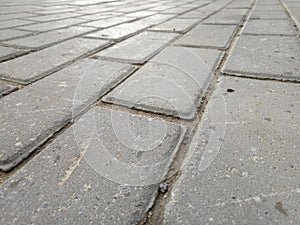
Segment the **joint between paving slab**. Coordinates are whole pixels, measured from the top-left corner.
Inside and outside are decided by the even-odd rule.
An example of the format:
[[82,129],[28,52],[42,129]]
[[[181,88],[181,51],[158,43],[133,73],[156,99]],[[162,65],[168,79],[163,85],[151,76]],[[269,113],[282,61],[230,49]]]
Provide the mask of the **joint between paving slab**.
[[281,4],[284,10],[288,16],[288,18],[290,22],[291,23],[294,30],[298,37],[300,37],[300,27],[298,27],[296,22],[295,21],[295,20],[291,14],[288,8],[284,2],[283,0],[279,0],[279,1]]

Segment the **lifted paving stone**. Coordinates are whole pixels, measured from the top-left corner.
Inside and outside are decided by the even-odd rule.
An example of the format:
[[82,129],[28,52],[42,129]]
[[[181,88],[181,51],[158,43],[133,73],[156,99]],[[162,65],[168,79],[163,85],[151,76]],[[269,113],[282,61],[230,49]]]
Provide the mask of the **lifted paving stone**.
[[[184,134],[184,128],[174,124],[157,119],[134,115],[124,112],[105,109],[97,107],[84,116],[45,149],[28,164],[20,170],[2,185],[0,189],[0,199],[2,211],[0,220],[2,224],[27,224],[31,223],[44,224],[137,224],[145,215],[148,209],[152,206],[158,187],[157,181],[163,180],[171,161],[178,148],[181,138]],[[130,182],[142,182],[133,187]],[[135,159],[136,163],[130,163],[128,159]],[[135,145],[145,148],[139,151]],[[114,182],[120,177],[120,183]],[[128,181],[129,183],[123,183],[123,179]],[[129,123],[123,123],[124,118]],[[148,152],[144,150],[151,146]],[[124,139],[120,140],[119,134]],[[146,131],[145,127],[151,128]],[[143,166],[137,163],[142,162]],[[128,132],[128,127],[132,133]],[[132,138],[136,139],[132,143]],[[140,181],[141,177],[145,181]]]
[[[2,60],[16,54],[17,53],[23,52],[21,51],[23,50],[13,48],[0,46],[0,60]],[[1,74],[1,70],[0,72]]]
[[262,36],[242,35],[238,40],[230,54],[221,72],[237,75],[251,76],[255,77],[272,78],[288,80],[300,80],[300,73],[299,69],[300,65],[300,41],[295,37],[271,36]]
[[300,176],[298,172],[300,157],[299,153],[300,143],[300,109],[299,105],[300,93],[300,86],[297,84],[226,77],[221,79],[221,83],[217,87],[205,112],[199,127],[193,139],[184,164],[180,178],[175,182],[165,211],[163,224],[200,224],[226,224],[300,224],[299,212]]
[[31,85],[25,87],[1,99],[0,104],[5,110],[1,111],[0,121],[1,125],[0,131],[0,169],[6,171],[11,169],[19,163],[63,126],[101,96],[134,71],[135,67],[129,65],[113,62],[87,59],[81,61],[66,68]]
[[221,50],[227,49],[230,43],[231,39],[232,39],[237,28],[236,26],[230,25],[206,25],[200,24],[186,34],[174,43],[177,45],[192,47],[205,47],[223,49]]
[[170,42],[178,36],[177,34],[168,33],[148,32],[144,32],[140,34],[128,39],[100,52],[96,56],[107,59],[111,59],[124,62],[135,63],[142,64],[148,60],[159,51],[163,48],[167,46]]
[[7,94],[17,88],[11,86],[0,84],[0,97],[1,97],[6,94]]
[[243,34],[247,34],[266,35],[279,35],[290,36],[294,36],[296,35],[289,21],[287,20],[249,20],[246,24],[244,29],[243,30]]
[[5,79],[14,81],[26,84],[48,75],[58,69],[65,64],[74,60],[79,57],[88,53],[99,50],[103,48],[109,44],[109,42],[100,40],[92,40],[86,39],[76,38],[48,48],[8,61],[0,64],[0,77]]
[[131,108],[133,108],[170,115],[185,119],[193,119],[195,116],[202,97],[203,97],[209,85],[213,75],[213,70],[219,61],[221,56],[221,52],[216,50],[202,49],[195,49],[180,47],[168,47],[139,70],[105,97],[103,101],[125,106]]

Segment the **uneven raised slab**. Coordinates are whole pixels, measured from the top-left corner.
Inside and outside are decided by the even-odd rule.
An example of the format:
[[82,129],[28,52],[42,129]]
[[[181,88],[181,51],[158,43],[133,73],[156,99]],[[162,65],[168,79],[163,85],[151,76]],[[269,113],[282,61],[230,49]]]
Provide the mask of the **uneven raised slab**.
[[264,36],[242,35],[238,40],[230,54],[221,72],[238,75],[240,74],[248,76],[282,79],[300,80],[300,73],[299,69],[300,63],[299,59],[300,57],[300,43],[298,38],[296,37]]
[[32,32],[16,30],[14,29],[2,29],[0,33],[0,39],[1,41],[14,38],[23,36],[31,34]]
[[159,31],[178,32],[183,33],[187,31],[199,21],[199,19],[180,19],[174,18],[176,19],[172,19],[157,26],[150,28],[150,30]]
[[148,209],[152,206],[158,187],[158,183],[162,181],[177,150],[185,130],[184,127],[157,119],[134,115],[124,112],[105,109],[97,107],[85,115],[24,167],[15,174],[0,187],[0,200],[2,208],[0,220],[2,224],[27,224],[31,223],[52,224],[100,224],[137,224],[145,216]]
[[232,25],[206,25],[200,24],[186,34],[175,42],[175,45],[179,45],[191,47],[203,47],[216,48],[224,50],[225,49],[229,46],[230,42],[233,37],[237,27]]
[[241,24],[242,21],[244,17],[245,17],[248,10],[246,9],[224,9],[210,17],[203,22],[203,23],[210,24],[230,24],[237,25]]
[[3,109],[0,114],[0,170],[9,170],[18,164],[32,152],[42,143],[68,122],[101,96],[134,71],[134,67],[129,65],[112,62],[105,62],[98,60],[87,59],[70,66],[60,71],[21,89],[1,99],[0,100],[0,105]]
[[[17,53],[23,52],[21,51],[23,50],[13,48],[0,46],[0,60],[7,58],[9,58],[11,56],[16,54]],[[1,70],[0,72],[1,74]]]
[[246,24],[244,29],[243,30],[243,34],[247,34],[266,35],[273,35],[294,36],[296,35],[289,21],[287,20],[249,20]]
[[100,52],[96,56],[103,58],[116,60],[124,62],[137,63],[142,64],[148,60],[159,51],[166,46],[170,42],[178,36],[177,34],[168,33],[148,32],[144,32],[140,34],[128,39]]
[[123,83],[107,95],[103,101],[125,106],[131,108],[133,108],[170,115],[185,119],[192,119],[196,116],[197,109],[204,94],[212,78],[213,70],[220,59],[221,55],[221,51],[213,50],[195,49],[180,47],[168,47],[150,61],[143,67]]
[[226,224],[300,224],[299,216],[300,174],[298,174],[300,157],[299,151],[300,145],[299,135],[300,131],[300,109],[299,105],[300,93],[300,86],[297,84],[226,77],[221,79],[221,83],[217,87],[202,118],[200,125],[194,137],[182,170],[181,177],[175,182],[170,195],[170,199],[166,207],[164,219],[160,224],[200,224]]
[[43,48],[48,46],[80,35],[88,32],[94,30],[94,28],[86,27],[71,27],[63,29],[50,31],[49,32],[41,33],[36,35],[14,40],[3,42],[10,45],[14,45],[27,48],[36,49]]
[[70,40],[45,49],[20,57],[14,59],[0,64],[0,77],[4,78],[8,80],[12,80],[21,83],[30,83],[30,82],[47,75],[54,71],[64,64],[92,51],[99,50],[109,44],[109,42],[101,40],[92,40],[86,39],[76,38],[71,40]]
[[10,92],[15,89],[14,87],[6,85],[4,85],[0,83],[0,97],[1,97],[6,94]]

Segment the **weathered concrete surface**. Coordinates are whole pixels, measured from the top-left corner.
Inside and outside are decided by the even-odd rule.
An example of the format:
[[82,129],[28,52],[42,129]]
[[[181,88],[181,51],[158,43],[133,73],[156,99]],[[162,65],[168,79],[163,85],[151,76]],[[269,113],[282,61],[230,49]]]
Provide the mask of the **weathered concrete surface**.
[[234,46],[222,70],[222,72],[233,74],[240,74],[248,76],[267,77],[279,79],[296,80],[300,80],[300,73],[299,69],[300,65],[300,43],[297,37],[264,36],[263,36],[242,35]]
[[300,224],[299,214],[300,176],[298,172],[300,157],[299,153],[300,141],[298,137],[300,133],[300,109],[299,105],[300,91],[300,86],[296,84],[236,78],[222,78],[203,116],[202,120],[193,140],[180,176],[172,189],[171,197],[166,208],[164,219],[164,224]]
[[224,50],[224,49],[228,48],[230,42],[236,30],[236,26],[230,25],[206,25],[200,24],[187,33],[185,35],[175,42],[175,45],[180,45],[190,47],[205,47],[216,48]]
[[205,20],[204,21],[203,23],[208,24],[228,24],[237,25],[241,24],[242,21],[246,14],[248,10],[246,9],[224,9],[212,16]]
[[96,54],[99,58],[112,59],[119,61],[133,63],[137,63],[142,64],[148,60],[159,51],[168,45],[171,41],[177,37],[177,34],[166,33],[150,32],[144,32],[140,34],[126,40],[113,46],[106,50],[101,51],[99,54]]
[[17,53],[23,52],[21,51],[23,50],[13,48],[0,46],[0,60],[2,60],[6,58],[10,58],[8,57],[15,55]]
[[186,32],[200,20],[198,19],[180,19],[176,18],[174,19],[168,20],[168,21],[161,24],[150,29],[151,30],[160,31],[175,32],[184,33]]
[[1,124],[0,131],[0,170],[9,170],[18,164],[47,139],[78,114],[126,77],[135,69],[133,66],[114,62],[105,62],[98,60],[87,59],[66,68],[54,74],[3,98],[0,101],[1,108],[6,110],[1,110],[0,122]]
[[[109,44],[109,42],[101,40],[93,40],[78,38],[76,38],[45,49],[5,62],[0,64],[0,77],[22,83],[28,83],[35,80],[45,76],[56,70],[61,66],[73,60],[90,52],[90,53],[96,50],[99,50]],[[64,51],[62,52],[62,48]]]
[[[151,181],[159,181],[165,175],[173,155],[177,150],[177,145],[185,131],[182,127],[161,120],[133,115],[125,112],[113,111],[97,107],[85,115],[40,154],[3,184],[0,189],[1,224],[28,224],[32,223],[39,224],[136,224],[143,218],[146,212],[151,206],[158,188],[158,184]],[[140,185],[131,186],[130,182],[141,182]],[[160,133],[160,145],[152,142],[157,140]],[[141,137],[132,141],[132,135]],[[116,131],[115,125],[124,126]],[[122,183],[114,182],[115,178]],[[125,139],[120,140],[119,134]],[[123,183],[127,178],[129,183]],[[124,124],[124,118],[128,122]],[[139,151],[140,146],[144,149]],[[138,180],[143,177],[144,181]]]
[[2,84],[0,82],[0,97],[4,96],[3,95],[7,94],[16,88],[8,85]]
[[202,97],[203,97],[209,85],[213,75],[213,71],[219,61],[221,56],[221,52],[216,50],[199,49],[176,47],[167,48],[151,60],[141,69],[120,85],[105,97],[104,101],[125,106],[131,108],[133,108],[170,115],[185,119],[193,119],[195,116]]

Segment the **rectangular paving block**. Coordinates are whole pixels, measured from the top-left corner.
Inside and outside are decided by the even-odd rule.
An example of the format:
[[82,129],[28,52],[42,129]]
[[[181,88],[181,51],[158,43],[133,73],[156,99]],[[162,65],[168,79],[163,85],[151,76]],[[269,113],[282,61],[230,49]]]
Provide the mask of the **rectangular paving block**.
[[144,18],[141,19],[135,22],[135,23],[139,24],[143,24],[149,26],[156,25],[164,22],[174,17],[174,15],[170,14],[155,14],[155,15]]
[[288,17],[287,14],[282,10],[266,11],[254,10],[251,15],[250,18],[251,19],[264,19],[264,20],[268,19],[272,19],[276,20],[281,19],[286,19],[287,21]]
[[41,144],[67,123],[75,116],[82,112],[85,108],[91,104],[135,70],[134,66],[119,63],[89,59],[85,59],[66,68],[52,75],[23,88],[5,97],[0,100],[1,112],[0,121],[1,125],[0,130],[0,169],[6,171],[11,169],[18,164],[31,153]]
[[120,41],[129,37],[144,29],[145,29],[150,26],[136,22],[132,22],[130,23],[125,23],[115,26],[88,34],[86,37],[97,38],[106,39],[116,41]]
[[13,40],[4,42],[6,44],[34,49],[37,49],[44,48],[53,44],[81,35],[94,30],[94,28],[82,27],[68,27],[70,28],[60,29],[38,34],[36,35],[18,39]]
[[83,25],[90,26],[98,28],[106,28],[117,25],[122,23],[129,22],[134,20],[134,18],[128,17],[124,17],[118,16],[120,17],[113,17],[105,19],[89,22]]
[[19,19],[28,17],[32,16],[36,15],[35,14],[24,12],[20,12],[22,13],[17,13],[5,14],[1,14],[0,16],[0,20],[3,21],[3,20],[5,21],[15,19]]
[[252,0],[241,0],[237,1],[234,1],[225,7],[228,8],[233,9],[246,8],[250,8],[254,1]]
[[175,42],[175,45],[179,45],[191,47],[210,47],[214,48],[223,49],[221,50],[227,49],[232,39],[237,28],[236,26],[230,25],[206,25],[200,24],[187,33],[182,37]]
[[208,24],[230,24],[237,25],[241,24],[244,17],[245,17],[248,10],[246,9],[224,9],[219,12],[213,15],[204,21],[203,23]]
[[230,55],[221,71],[225,73],[238,75],[241,74],[244,76],[258,77],[294,80],[300,80],[300,73],[299,69],[300,63],[300,43],[298,37],[269,36],[264,36],[242,35],[237,42],[230,53]]
[[202,8],[196,10],[194,10],[187,13],[183,14],[177,17],[180,18],[189,18],[204,19],[206,18],[214,12],[213,10],[202,10]]
[[102,99],[103,101],[128,107],[133,108],[170,115],[185,119],[193,119],[196,115],[198,106],[209,85],[213,75],[214,69],[221,57],[221,52],[216,50],[187,48],[181,47],[168,47],[152,59],[143,67],[115,89]]
[[300,224],[299,207],[300,182],[299,165],[300,157],[299,153],[300,143],[299,135],[300,131],[300,109],[299,105],[300,93],[300,86],[296,84],[280,82],[256,80],[252,79],[223,77],[217,87],[201,120],[181,169],[181,175],[174,185],[164,214],[164,221],[159,224],[200,224],[227,224]]
[[243,34],[247,34],[266,35],[275,35],[294,36],[296,35],[289,21],[287,20],[249,20],[246,24],[243,30]]
[[0,21],[0,29],[3,29],[16,27],[24,25],[32,24],[34,22],[30,21],[20,20],[21,19],[17,20],[19,19],[15,19],[11,20],[5,21]]
[[81,14],[77,13],[68,12],[66,12],[68,13],[52,14],[48,15],[36,16],[28,18],[27,19],[27,20],[39,22],[46,22],[58,20],[65,19],[78,16]]
[[[152,118],[130,114],[125,112],[105,109],[98,107],[90,111],[60,136],[37,156],[0,186],[0,203],[2,210],[0,221],[5,224],[27,224],[31,223],[52,224],[115,224],[137,224],[141,221],[153,204],[158,188],[158,183],[163,180],[184,133],[184,128],[178,125]],[[118,122],[126,120],[128,124]],[[133,133],[127,133],[128,128]],[[147,126],[150,130],[144,130]],[[114,122],[118,123],[119,129]]]
[[12,29],[3,29],[2,31],[1,29],[0,36],[0,41],[2,41],[10,39],[24,36],[32,34],[32,32],[27,31],[23,31]]
[[14,81],[26,84],[41,78],[50,74],[65,64],[74,60],[81,56],[101,49],[109,45],[109,42],[102,40],[92,40],[79,38],[75,38],[42,50],[28,54],[0,64],[0,77],[5,79]]
[[60,20],[58,21],[54,21],[42,23],[35,24],[26,26],[23,26],[19,29],[31,31],[36,31],[43,32],[51,30],[56,29],[62,28],[74,25],[81,23],[86,22],[86,20],[77,18],[69,18],[67,19]]
[[133,63],[137,63],[141,64],[145,62],[167,45],[170,42],[177,37],[177,34],[168,33],[148,32],[144,32],[140,34],[128,39],[98,53],[96,56],[103,58],[110,59],[114,59],[120,61],[128,62]]
[[177,32],[184,33],[186,32],[200,20],[198,19],[183,19],[173,18],[175,19],[168,20],[168,21],[154,27],[150,28],[150,30],[156,31],[160,31]]

